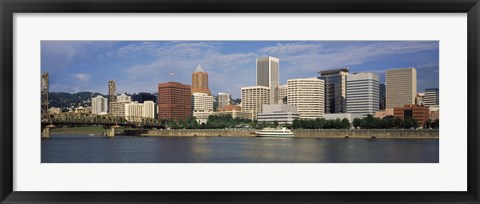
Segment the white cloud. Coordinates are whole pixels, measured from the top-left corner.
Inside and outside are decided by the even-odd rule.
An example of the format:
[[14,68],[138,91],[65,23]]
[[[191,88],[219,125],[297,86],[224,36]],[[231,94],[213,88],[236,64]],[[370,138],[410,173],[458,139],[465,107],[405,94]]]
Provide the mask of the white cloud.
[[[137,90],[138,87],[143,86],[155,87],[155,84],[172,80],[190,84],[191,80],[191,75],[199,63],[209,74],[209,85],[213,92],[222,91],[227,91],[232,84],[238,83],[242,83],[243,79],[238,77],[245,75],[238,72],[243,72],[250,67],[254,70],[255,66],[254,62],[257,55],[256,53],[233,53],[229,54],[221,53],[218,49],[215,42],[210,43],[198,42],[179,42],[175,43],[165,43],[155,51],[156,58],[153,62],[133,65],[124,70],[126,83],[131,82],[136,82],[128,86],[132,91]],[[170,72],[176,73],[171,80]],[[251,77],[251,73],[244,76]],[[145,91],[145,87],[139,89]],[[130,49],[136,50],[141,48]]]
[[287,54],[298,53],[303,52],[307,52],[311,53],[319,51],[321,47],[321,43],[307,43],[301,42],[299,43],[286,43],[288,44],[279,43],[275,46],[271,46],[267,47],[261,49],[260,52],[268,55]]
[[72,75],[72,77],[83,82],[85,82],[89,81],[90,77],[90,75],[85,73],[80,73]]

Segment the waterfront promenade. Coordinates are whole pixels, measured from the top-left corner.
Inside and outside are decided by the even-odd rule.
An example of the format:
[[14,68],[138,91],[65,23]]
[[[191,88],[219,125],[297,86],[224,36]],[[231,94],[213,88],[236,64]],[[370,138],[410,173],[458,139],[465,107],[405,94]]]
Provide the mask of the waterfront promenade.
[[[299,129],[295,130],[292,130],[296,138],[387,138],[398,139],[402,138],[409,139],[439,139],[439,129],[412,130],[390,129],[361,129],[349,130],[335,129],[337,130],[329,129],[318,129],[316,130]],[[126,135],[147,136],[174,136],[193,137],[197,136],[202,137],[209,137],[216,136],[227,137],[231,136],[238,137],[254,137],[256,130],[242,129],[196,129],[192,130],[188,129],[182,130],[167,130],[160,129],[156,130],[141,130],[125,131]]]

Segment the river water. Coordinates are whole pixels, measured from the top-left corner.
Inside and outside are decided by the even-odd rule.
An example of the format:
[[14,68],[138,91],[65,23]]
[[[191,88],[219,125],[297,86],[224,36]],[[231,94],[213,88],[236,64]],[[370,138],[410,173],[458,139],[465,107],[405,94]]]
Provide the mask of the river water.
[[41,163],[439,163],[439,140],[433,139],[365,139],[323,138],[269,138],[247,137],[140,137],[118,136],[111,138],[100,136],[76,135],[51,135],[50,139],[41,139]]

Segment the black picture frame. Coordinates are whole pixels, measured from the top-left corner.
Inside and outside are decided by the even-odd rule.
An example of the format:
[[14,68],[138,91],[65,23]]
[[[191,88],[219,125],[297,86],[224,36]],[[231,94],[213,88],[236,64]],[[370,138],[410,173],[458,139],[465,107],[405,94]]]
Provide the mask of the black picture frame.
[[[1,53],[0,58],[1,66],[0,139],[0,203],[61,203],[65,202],[90,203],[223,203],[381,203],[479,203],[479,134],[478,130],[479,78],[480,38],[479,31],[480,7],[479,0],[369,0],[302,0],[298,1],[292,0],[232,0],[226,1],[216,0],[85,0],[0,0],[1,20]],[[279,13],[307,13],[314,12],[341,13],[345,12],[350,13],[419,13],[467,13],[468,23],[468,174],[468,190],[464,192],[25,192],[13,191],[13,117],[13,69],[13,14],[18,13],[118,13],[140,13],[163,12],[167,13],[208,12],[223,12],[252,13],[256,12]]]

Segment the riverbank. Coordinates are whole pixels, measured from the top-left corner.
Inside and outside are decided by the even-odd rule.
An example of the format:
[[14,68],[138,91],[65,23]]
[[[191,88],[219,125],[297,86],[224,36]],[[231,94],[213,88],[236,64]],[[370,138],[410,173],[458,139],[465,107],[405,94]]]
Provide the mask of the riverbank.
[[[390,129],[370,129],[372,130],[362,129],[347,130],[341,129],[334,130],[320,129],[315,130],[292,130],[296,138],[384,138],[399,139],[403,138],[410,139],[439,139],[439,130],[412,130]],[[200,129],[196,130],[157,130],[129,131],[125,131],[125,134],[150,137],[155,136],[185,137],[193,137],[197,136],[202,137],[228,137],[232,136],[237,137],[254,137],[256,130],[236,129]]]
[[[104,135],[104,133],[105,129],[101,126],[89,126],[85,127],[61,127],[51,128],[50,130],[50,134],[67,134],[65,135],[73,134],[71,135],[80,134],[87,134],[100,135]],[[120,134],[125,130],[130,129],[129,127],[121,127],[116,130],[116,132]]]
[[[352,129],[348,130],[342,129],[319,129],[315,130],[302,129],[298,130],[292,130],[296,138],[370,138],[413,139],[439,139],[439,129],[428,130],[413,130],[391,129]],[[254,137],[257,130],[249,129],[183,129],[171,130],[155,129],[151,130],[143,129],[132,129],[128,127],[121,127],[116,130],[116,135],[140,136],[147,137],[159,137],[163,136],[170,137]],[[51,134],[83,134],[104,135],[105,129],[101,126],[93,126],[91,127],[68,127],[54,128],[51,130]]]

